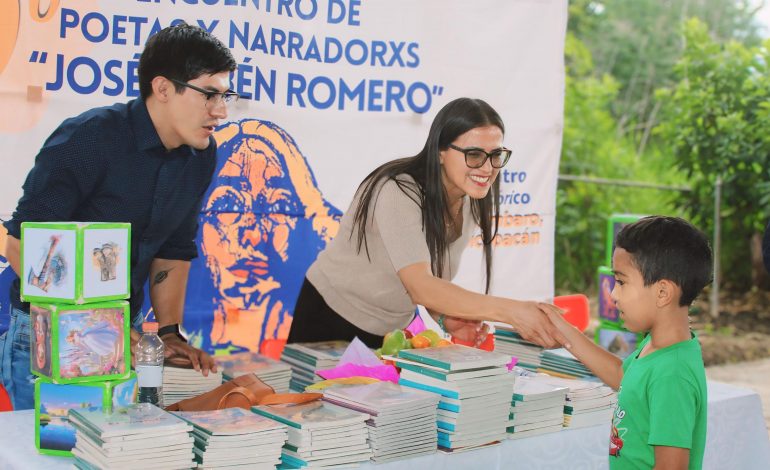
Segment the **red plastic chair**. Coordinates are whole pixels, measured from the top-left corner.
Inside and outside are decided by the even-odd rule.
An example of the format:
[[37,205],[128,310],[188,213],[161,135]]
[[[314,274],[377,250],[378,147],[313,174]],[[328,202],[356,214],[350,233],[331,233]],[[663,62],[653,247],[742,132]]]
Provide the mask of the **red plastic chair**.
[[590,311],[588,298],[582,294],[573,294],[554,297],[553,304],[565,311],[564,318],[582,332],[586,330],[590,322]]
[[281,355],[286,343],[286,339],[264,339],[260,345],[259,352],[263,355],[272,358],[276,360],[280,360]]
[[0,386],[0,412],[9,411],[13,411],[13,407],[9,395],[1,383]]

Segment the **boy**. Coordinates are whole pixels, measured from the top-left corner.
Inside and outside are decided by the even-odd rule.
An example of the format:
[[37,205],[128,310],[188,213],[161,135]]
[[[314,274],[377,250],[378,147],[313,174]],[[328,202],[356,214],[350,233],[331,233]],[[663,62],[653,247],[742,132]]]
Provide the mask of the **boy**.
[[560,310],[553,306],[541,305],[551,320],[567,338],[566,347],[608,385],[618,390],[618,402],[613,421],[610,451],[610,469],[643,468],[670,469],[701,469],[706,438],[707,406],[706,379],[699,342],[689,328],[688,309],[694,299],[711,279],[711,251],[706,237],[686,221],[675,217],[650,216],[627,226],[618,234],[612,260],[616,282],[611,297],[620,311],[626,327],[629,331],[649,333],[633,354],[623,361],[598,346],[562,318]]

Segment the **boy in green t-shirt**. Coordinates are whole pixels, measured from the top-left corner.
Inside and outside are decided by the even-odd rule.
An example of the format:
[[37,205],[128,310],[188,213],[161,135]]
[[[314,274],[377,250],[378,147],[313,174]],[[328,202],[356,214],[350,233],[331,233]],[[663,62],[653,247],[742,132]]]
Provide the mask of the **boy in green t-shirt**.
[[624,227],[617,237],[612,263],[616,282],[611,294],[629,331],[649,333],[635,352],[624,361],[598,346],[562,318],[560,310],[552,305],[540,304],[542,308],[567,339],[566,347],[608,385],[618,390],[618,403],[613,419],[610,443],[610,469],[701,469],[706,438],[707,412],[707,393],[705,373],[699,342],[689,328],[688,309],[693,300],[711,280],[712,254],[706,237],[689,223],[679,218],[650,216]]

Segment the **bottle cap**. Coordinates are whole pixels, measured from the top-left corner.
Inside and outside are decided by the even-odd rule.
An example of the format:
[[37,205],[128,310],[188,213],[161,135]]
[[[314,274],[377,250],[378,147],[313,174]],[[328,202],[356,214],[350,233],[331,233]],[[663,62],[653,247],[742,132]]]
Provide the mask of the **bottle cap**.
[[156,322],[148,322],[146,321],[142,323],[142,331],[145,332],[153,332],[157,333],[157,332],[159,328],[159,324]]

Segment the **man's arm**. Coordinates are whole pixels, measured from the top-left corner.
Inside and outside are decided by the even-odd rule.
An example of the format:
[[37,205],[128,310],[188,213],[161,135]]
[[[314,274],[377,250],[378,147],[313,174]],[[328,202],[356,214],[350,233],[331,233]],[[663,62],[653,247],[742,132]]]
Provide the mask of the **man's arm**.
[[690,450],[686,448],[673,447],[667,446],[654,446],[655,460],[654,470],[687,470],[689,466],[689,460]]
[[562,316],[562,312],[558,307],[542,303],[537,305],[543,310],[554,325],[566,338],[568,343],[565,347],[606,384],[615,390],[619,388],[623,375],[622,360],[616,356],[597,345],[576,328],[567,322]]
[[10,266],[17,275],[20,276],[20,240],[10,235],[6,236],[5,249],[5,256],[10,265]]
[[[168,325],[181,324],[183,317],[185,296],[190,267],[190,261],[155,258],[152,263],[150,269],[150,298],[155,316],[161,328]],[[166,349],[166,356],[181,355],[189,358],[196,370],[201,370],[206,377],[209,370],[216,372],[217,368],[212,357],[205,352],[189,345],[175,334],[171,333],[162,336]]]

